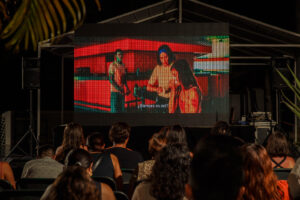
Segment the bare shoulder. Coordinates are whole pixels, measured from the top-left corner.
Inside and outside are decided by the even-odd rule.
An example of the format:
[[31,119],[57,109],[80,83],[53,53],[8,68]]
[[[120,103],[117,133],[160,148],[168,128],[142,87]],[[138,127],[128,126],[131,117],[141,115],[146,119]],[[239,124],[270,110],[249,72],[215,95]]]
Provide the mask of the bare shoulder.
[[101,190],[102,195],[102,199],[106,199],[115,200],[115,198],[114,194],[112,190],[107,184],[101,183],[101,188],[102,192]]
[[3,167],[3,168],[8,169],[10,169],[11,168],[8,162],[1,162],[1,163]]
[[117,162],[118,160],[118,159],[115,155],[111,153],[110,155],[111,159],[113,162]]
[[63,150],[63,146],[58,146],[60,147],[57,147],[56,151],[55,155],[56,153],[56,155],[61,153]]
[[295,161],[293,157],[288,156],[286,159],[288,162],[289,160],[289,163],[295,164]]

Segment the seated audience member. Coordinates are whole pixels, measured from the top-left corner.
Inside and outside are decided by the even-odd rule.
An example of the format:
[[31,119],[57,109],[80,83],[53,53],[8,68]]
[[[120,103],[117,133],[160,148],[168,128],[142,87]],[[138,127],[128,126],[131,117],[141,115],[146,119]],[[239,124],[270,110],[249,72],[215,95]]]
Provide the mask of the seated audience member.
[[[187,136],[184,128],[179,125],[176,125],[168,127],[166,131],[165,130],[166,138],[166,144],[180,143],[187,146],[188,148]],[[190,156],[193,157],[193,153],[191,152],[190,151]]]
[[65,127],[64,131],[64,135],[62,145],[57,148],[55,158],[58,162],[64,163],[65,158],[68,152],[72,149],[81,148],[87,150],[87,147],[83,144],[85,144],[84,136],[82,127],[81,125],[77,123],[71,122]]
[[148,144],[148,151],[151,157],[151,159],[138,163],[138,166],[133,173],[131,177],[128,195],[131,199],[131,197],[134,191],[136,185],[142,181],[147,180],[149,180],[152,170],[152,168],[155,162],[154,158],[163,147],[166,146],[166,133],[169,129],[170,128],[166,126],[166,127],[161,128],[159,132],[158,133],[154,133],[152,137],[149,139]]
[[180,143],[185,145],[188,146],[186,133],[184,129],[184,128],[179,125],[176,125],[168,127],[168,130],[165,132],[166,136],[166,143],[169,144]]
[[16,184],[12,168],[11,167],[8,162],[0,161],[0,179],[6,180],[7,181],[12,185],[15,190],[16,188]]
[[248,200],[257,199],[288,200],[289,198],[288,187],[287,182],[282,180],[278,181],[276,176],[273,171],[271,160],[266,150],[263,146],[255,144],[247,144],[243,145],[241,149],[243,157],[244,181],[243,185],[244,189],[242,199]]
[[138,170],[137,177],[137,181],[148,180],[152,171],[152,168],[155,162],[154,158],[165,145],[166,147],[166,138],[163,138],[161,134],[160,136],[160,133],[155,133],[151,138],[149,141],[148,151],[151,156],[152,159],[139,163],[138,165],[137,172]]
[[59,175],[53,184],[49,187],[47,189],[41,198],[41,200],[95,200],[99,200],[103,199],[101,193],[98,189],[93,181],[89,175],[83,167],[77,166],[71,166],[64,170],[62,174]]
[[108,152],[113,154],[118,158],[121,169],[134,169],[137,167],[138,163],[143,161],[142,155],[140,153],[127,148],[127,144],[129,140],[130,132],[130,128],[128,124],[122,122],[118,122],[118,123],[113,124],[109,132],[109,138],[113,144],[113,146],[105,150]]
[[31,160],[25,163],[22,173],[21,178],[56,178],[63,170],[63,165],[55,160],[54,159],[54,148],[50,145],[44,145],[39,147],[37,159]]
[[149,181],[145,181],[139,184],[136,188],[133,194],[132,200],[140,200],[138,199],[147,200],[163,199],[174,200],[179,200],[185,198],[185,184],[187,183],[191,157],[187,146],[178,143],[176,144],[171,144],[164,147],[158,154],[155,158],[155,163],[152,169],[152,172]]
[[188,199],[199,200],[205,199],[214,200],[239,200],[242,192],[243,175],[242,164],[242,156],[238,148],[240,144],[236,140],[235,138],[225,135],[211,135],[206,138],[199,141],[195,148],[194,155],[191,165],[190,175],[188,184],[186,186],[186,195]]
[[93,132],[92,134],[91,132],[91,136],[90,134],[87,139],[88,142],[87,147],[88,145],[88,150],[90,153],[93,152],[101,152],[105,150],[105,146],[104,135],[102,133],[98,132]]
[[186,134],[184,129],[179,125],[175,125],[173,126],[168,126],[164,127],[157,133],[155,133],[149,141],[148,151],[152,158],[153,159],[142,162],[138,164],[137,173],[137,180],[135,181],[140,181],[148,179],[151,173],[152,167],[153,166],[155,162],[154,158],[155,156],[165,145],[170,144],[174,144],[179,143],[183,145],[188,146],[187,143]]
[[293,198],[291,199],[300,199],[300,159],[299,157],[296,161],[296,162],[288,177],[288,183],[291,197]]
[[117,187],[120,191],[122,187],[122,174],[119,163],[118,158],[114,155],[108,152],[104,152],[103,149],[105,145],[103,139],[104,141],[103,135],[99,133],[98,133],[91,135],[89,138],[89,147],[90,151],[93,161],[94,164],[93,169],[93,176],[97,177],[102,176],[107,176],[112,178],[116,180]]
[[[73,191],[73,187],[77,188],[79,183],[75,178],[78,176],[84,176],[86,181],[87,180],[94,184],[88,184],[90,185],[94,185],[100,193],[101,195],[101,199],[115,199],[112,189],[107,185],[102,183],[100,184],[92,180],[91,177],[93,173],[92,168],[93,164],[91,155],[86,150],[82,149],[72,149],[67,153],[65,161],[65,166],[66,168],[61,175],[59,175],[55,182],[47,188],[41,199],[42,200],[47,199],[52,199],[53,194],[59,195],[59,199],[64,199],[64,197],[67,199],[83,199],[85,198],[80,198],[81,192],[85,192],[83,188],[77,191],[78,193],[71,194]],[[74,173],[73,175],[74,180],[72,182],[72,176],[70,175],[71,180],[66,181],[62,183],[64,179],[64,175],[67,174],[70,167],[71,169],[76,168],[82,168],[85,173],[81,172],[81,175]],[[72,197],[65,197],[64,194],[55,194],[58,193],[64,193],[64,191]],[[93,190],[94,192],[94,187],[91,186]],[[80,186],[83,187],[85,186]]]
[[275,132],[268,137],[267,142],[266,149],[271,159],[273,168],[293,168],[295,164],[295,161],[290,155],[289,145],[287,140],[284,134],[278,131]]
[[230,135],[230,129],[228,123],[224,121],[218,121],[214,124],[213,128],[212,128],[210,133],[212,134],[210,135]]

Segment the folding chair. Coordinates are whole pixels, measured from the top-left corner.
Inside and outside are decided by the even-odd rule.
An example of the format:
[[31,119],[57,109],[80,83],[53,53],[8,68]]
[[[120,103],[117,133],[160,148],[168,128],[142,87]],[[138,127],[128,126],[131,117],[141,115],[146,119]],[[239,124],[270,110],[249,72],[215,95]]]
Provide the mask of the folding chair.
[[23,190],[27,189],[32,190],[45,190],[49,185],[53,183],[55,179],[53,178],[23,178],[19,180],[16,185],[18,190]]
[[135,170],[136,169],[127,169],[123,168],[121,169],[122,173],[123,185],[123,189],[122,191],[126,193],[127,195],[128,193],[129,188],[130,186],[130,182],[132,175]]
[[116,200],[129,200],[128,196],[124,193],[120,191],[114,191],[114,194],[116,198]]
[[290,168],[273,168],[274,173],[277,175],[278,180],[287,180],[290,173],[292,169]]
[[43,194],[45,192],[42,190],[18,190],[16,191],[4,191],[0,192],[0,199],[11,200],[39,200]]
[[104,183],[110,186],[113,191],[116,191],[116,184],[115,180],[110,177],[102,176],[98,177],[92,177],[94,181],[102,183]]

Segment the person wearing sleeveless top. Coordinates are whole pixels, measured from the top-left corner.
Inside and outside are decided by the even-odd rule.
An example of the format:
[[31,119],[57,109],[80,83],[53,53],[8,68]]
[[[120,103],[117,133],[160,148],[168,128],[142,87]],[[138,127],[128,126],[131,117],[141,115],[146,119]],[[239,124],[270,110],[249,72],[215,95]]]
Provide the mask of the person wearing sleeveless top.
[[282,132],[278,131],[275,132],[268,137],[267,142],[266,149],[271,159],[273,168],[293,168],[295,164],[295,160],[290,156],[289,157],[290,153],[288,142],[285,136]]
[[243,158],[243,169],[244,173],[243,188],[244,186],[243,195],[243,200],[250,199],[261,199],[284,200],[289,200],[289,191],[287,183],[286,185],[286,180],[278,180],[276,175],[273,170],[271,160],[266,150],[262,145],[254,144],[245,144],[240,148]]
[[125,66],[122,60],[123,56],[123,52],[121,49],[117,49],[114,54],[115,59],[114,60],[109,66],[109,81],[111,85],[111,98],[110,96],[111,102],[111,113],[120,113],[125,111],[125,105],[124,107],[125,101],[125,96],[127,96],[130,94],[130,90],[127,84],[127,71]]
[[13,171],[11,167],[8,162],[1,161],[0,164],[0,179],[6,180],[12,185],[15,190],[16,188],[16,183],[14,177]]
[[155,105],[160,107],[160,111],[166,113],[164,112],[168,112],[168,106],[170,94],[170,91],[169,82],[172,78],[171,70],[170,70],[174,60],[175,60],[175,56],[174,54],[168,45],[164,44],[159,47],[159,48],[157,52],[157,64],[153,70],[150,78],[147,84],[147,91],[151,92],[155,92],[157,95],[157,97]]
[[138,163],[143,161],[143,157],[140,153],[127,148],[127,142],[128,144],[131,129],[129,125],[127,123],[123,122],[118,122],[114,124],[110,127],[109,134],[109,138],[113,144],[113,146],[106,149],[105,151],[115,155],[118,158],[121,169],[134,169],[137,167]]
[[171,90],[169,102],[169,113],[177,113],[175,112],[184,113],[201,113],[202,107],[201,109],[202,95],[201,90],[189,65],[187,61],[183,59],[179,59],[173,64],[171,68],[171,72],[173,75],[173,79],[169,83]]
[[96,132],[94,133],[88,137],[88,143],[89,151],[92,157],[94,165],[93,168],[93,176],[97,177],[106,176],[111,178],[115,180],[117,185],[117,187],[120,191],[122,188],[122,173],[118,159],[116,156],[108,152],[104,151],[105,146],[103,134]]
[[55,156],[55,160],[63,164],[66,156],[70,150],[78,148],[81,148],[87,150],[88,150],[86,145],[85,147],[85,141],[83,131],[83,129],[81,125],[77,123],[72,122],[68,124],[67,125],[64,130],[64,135],[62,143],[62,145],[57,148],[56,151]]
[[101,200],[101,187],[95,184],[85,169],[79,166],[71,166],[64,170],[58,177],[54,182],[54,183],[49,186],[44,193],[41,198],[41,200],[58,200],[62,199],[67,200],[83,199],[88,200]]
[[42,196],[40,200],[47,200],[62,199],[66,200],[85,199],[89,200],[96,199],[115,199],[112,189],[107,185],[103,183],[99,183],[94,181],[91,177],[93,174],[92,166],[93,166],[92,158],[88,151],[79,148],[77,149],[73,149],[66,154],[65,164],[66,168],[58,177],[46,190]]

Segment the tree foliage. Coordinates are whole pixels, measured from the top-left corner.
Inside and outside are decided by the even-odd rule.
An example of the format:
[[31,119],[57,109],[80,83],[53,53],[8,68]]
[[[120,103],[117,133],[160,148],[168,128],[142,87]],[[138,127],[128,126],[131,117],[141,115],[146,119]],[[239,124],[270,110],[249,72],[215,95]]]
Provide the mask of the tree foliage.
[[[38,42],[49,39],[54,40],[55,36],[57,36],[70,30],[76,30],[79,26],[83,24],[86,14],[86,6],[84,0],[22,0],[18,1],[6,0],[0,0],[0,39],[5,42],[5,48],[12,49],[17,53],[22,47],[26,50],[32,47],[35,52],[37,50]],[[101,9],[100,2],[99,0],[94,0],[100,12]],[[12,13],[11,9],[9,7],[10,4],[18,5]],[[69,18],[71,18],[71,24],[67,24],[70,22]]]

